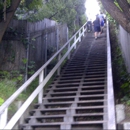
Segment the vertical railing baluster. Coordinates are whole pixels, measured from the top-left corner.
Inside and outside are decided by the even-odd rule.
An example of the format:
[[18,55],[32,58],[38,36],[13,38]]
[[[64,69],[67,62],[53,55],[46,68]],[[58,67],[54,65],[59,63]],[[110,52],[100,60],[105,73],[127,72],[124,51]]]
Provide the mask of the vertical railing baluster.
[[79,30],[79,42],[81,42],[81,30]]
[[[44,71],[43,69],[39,75],[39,85],[42,81],[43,83],[44,77]],[[38,98],[38,103],[41,104],[42,103],[43,93],[43,88],[42,91],[39,93]]]
[[[68,44],[68,51],[70,48],[70,41]],[[68,59],[70,59],[70,52],[68,55]]]
[[[61,66],[59,66],[59,68],[57,70],[57,75],[60,75]],[[61,53],[59,53],[58,57],[58,61],[60,61],[61,57]]]
[[2,114],[0,116],[0,129],[2,129],[6,126],[7,122],[8,110],[8,108],[6,108]]
[[85,30],[83,26],[83,38],[85,35]]
[[[74,38],[74,44],[76,41],[76,34]],[[74,49],[76,49],[77,45],[78,44],[75,44]]]

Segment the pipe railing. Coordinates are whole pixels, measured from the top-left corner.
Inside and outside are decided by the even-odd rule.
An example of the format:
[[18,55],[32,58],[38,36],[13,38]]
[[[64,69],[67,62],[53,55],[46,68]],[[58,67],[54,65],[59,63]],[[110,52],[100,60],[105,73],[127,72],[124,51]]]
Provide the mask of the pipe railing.
[[111,49],[110,44],[109,29],[109,24],[107,21],[107,129],[112,130],[110,129],[115,130],[116,130],[116,122],[115,118],[116,120],[115,113],[115,106],[114,97],[113,82],[112,70],[112,66],[111,61],[112,63],[111,58]]
[[[8,129],[12,129],[23,114],[34,100],[38,95],[38,103],[42,104],[43,93],[43,89],[46,84],[54,74],[57,70],[57,74],[60,75],[60,67],[64,60],[67,58],[69,59],[70,58],[70,54],[73,49],[76,49],[76,44],[81,41],[82,36],[86,35],[85,34],[86,28],[86,22],[62,47],[61,48],[37,71],[19,88],[14,94],[4,102],[0,108],[0,129],[4,129],[4,130]],[[39,75],[39,84],[36,88],[23,104],[13,116],[7,123],[8,112],[8,108],[13,102],[23,91],[27,89],[27,88]],[[58,57],[58,61],[56,65],[54,67],[45,78],[44,75],[44,71],[46,68],[56,57]],[[67,51],[62,57],[61,53],[65,50],[63,49],[67,48]],[[71,45],[70,43],[73,41],[73,42]]]

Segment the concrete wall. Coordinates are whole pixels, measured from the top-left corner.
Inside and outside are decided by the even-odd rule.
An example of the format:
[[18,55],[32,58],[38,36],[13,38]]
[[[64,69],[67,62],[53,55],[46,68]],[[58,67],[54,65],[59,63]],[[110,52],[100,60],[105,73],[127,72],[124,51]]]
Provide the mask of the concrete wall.
[[125,31],[120,25],[119,27],[119,31],[118,38],[120,43],[123,56],[126,64],[127,70],[130,74],[130,34]]

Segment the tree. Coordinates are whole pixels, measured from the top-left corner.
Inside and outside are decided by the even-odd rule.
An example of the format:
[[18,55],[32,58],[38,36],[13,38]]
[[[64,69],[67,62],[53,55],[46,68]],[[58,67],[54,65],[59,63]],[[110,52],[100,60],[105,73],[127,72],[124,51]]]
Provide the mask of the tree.
[[[28,0],[30,1],[25,1],[24,7],[18,9],[16,13],[20,15],[16,15],[21,17],[18,18],[26,19],[33,22],[39,21],[44,19],[45,18],[51,19],[57,21],[59,23],[67,23],[67,24],[69,28],[73,28],[74,24],[73,24],[76,18],[82,19],[83,14],[85,14],[85,0],[45,0],[47,1],[39,0],[40,1],[34,0]],[[81,19],[80,21],[82,21]]]
[[15,12],[15,17],[19,19],[23,19],[32,21],[33,22],[39,21],[45,19],[43,18],[48,18],[56,21],[60,23],[67,23],[68,27],[70,28],[74,28],[74,24],[73,24],[75,20],[76,19],[78,18],[80,22],[80,26],[82,25],[83,21],[83,15],[85,12],[85,5],[84,7],[85,0],[0,0],[0,39],[0,43],[7,27]]
[[119,24],[129,33],[130,33],[130,6],[129,2],[130,2],[129,0],[101,0],[102,5],[103,5],[106,10]]
[[0,13],[1,11],[0,16],[1,16],[0,19],[0,43],[1,41],[3,36],[5,31],[6,31],[6,27],[7,28],[9,23],[13,16],[17,8],[20,3],[21,0],[4,0],[0,2]]

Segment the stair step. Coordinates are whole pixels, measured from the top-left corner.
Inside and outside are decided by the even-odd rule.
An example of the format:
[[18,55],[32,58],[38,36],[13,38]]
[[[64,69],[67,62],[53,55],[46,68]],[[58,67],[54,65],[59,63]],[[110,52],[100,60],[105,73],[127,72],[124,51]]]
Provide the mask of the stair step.
[[86,83],[87,81],[87,84],[95,84],[96,85],[101,84],[105,82],[105,77],[104,80],[89,80],[91,81],[86,80],[81,80],[73,81],[74,80],[67,82],[69,81],[61,81],[54,85],[57,87],[64,87],[69,86],[70,87],[75,86],[79,86],[79,83],[82,81],[84,83],[85,82]]
[[[85,94],[91,93],[104,92],[104,89],[100,89],[102,90],[90,90],[84,91],[80,91],[81,95],[87,93]],[[50,94],[53,96],[54,95],[60,95],[60,93],[63,97],[64,94],[77,94],[73,92],[56,92],[58,93],[54,93]]]
[[[104,63],[103,62],[105,61],[100,61],[101,63],[93,63],[90,59],[90,61],[87,67],[88,68],[93,69],[98,68],[102,69],[100,68],[106,68],[107,66],[106,67],[107,64],[106,63],[108,62]],[[91,63],[93,64],[90,64]]]
[[[93,90],[83,91],[82,93],[82,91],[78,93],[81,95],[91,95],[100,94],[104,94],[105,89],[104,91],[104,89],[99,90],[101,89],[97,90]],[[58,92],[60,93],[56,92],[58,93],[50,93],[50,96],[53,97],[60,97],[58,98],[65,96],[76,96],[76,92]],[[47,94],[44,94],[44,98],[46,95]],[[46,98],[47,98],[47,97],[46,96]]]
[[70,83],[66,82],[61,83],[63,84],[55,84],[56,87],[70,87],[79,86],[79,82],[74,82]]
[[82,73],[68,73],[70,74],[67,73],[65,74],[63,74],[62,77],[69,76],[75,76],[73,77],[78,76],[82,76],[84,74]]
[[40,127],[44,127],[42,128],[47,127],[48,127],[48,126],[52,128],[55,127],[60,127],[61,124],[63,124],[63,122],[54,122],[56,123],[50,122],[52,123],[34,123],[30,124],[32,123],[28,124],[23,124],[22,128],[23,126],[23,128],[31,125],[31,127],[37,128]]
[[81,76],[69,77],[64,77],[60,76],[59,79],[61,81],[68,80],[72,80],[81,79]]
[[101,121],[81,121],[72,123],[72,129],[70,130],[103,130],[103,123],[105,123],[107,122],[103,120]]
[[[84,95],[86,96],[82,95],[76,95],[76,97],[80,98],[94,97],[103,97],[107,95],[105,94],[97,94],[95,95]],[[59,101],[61,99],[70,99],[68,98],[73,99],[75,98],[75,96],[64,96],[64,94],[61,98],[60,96],[60,99],[59,98],[59,97],[47,97],[42,99],[49,99],[47,100],[52,99],[52,100],[55,99],[59,99]]]
[[98,74],[106,74],[106,71],[95,72],[94,70],[94,72],[90,71],[91,72],[86,72],[87,76],[89,74],[90,75],[92,75],[95,74],[93,75]]
[[[62,92],[66,90],[75,91],[77,91],[78,87],[81,87],[83,89],[92,89],[96,88],[94,89],[104,88],[106,86],[104,85],[96,85],[88,86],[87,84],[83,84],[83,86],[78,86],[70,87],[72,86],[65,88],[52,88],[54,87],[46,89],[49,91],[49,90],[53,90],[55,92],[61,91]],[[77,85],[77,84],[76,83],[76,85]],[[75,87],[75,88],[74,89],[74,87]]]
[[45,103],[44,105],[54,105],[58,104],[56,105],[61,104],[66,104],[79,103],[85,103],[90,102],[88,103],[93,102],[104,102],[106,100],[91,100],[87,101],[76,101],[78,102],[74,101],[63,102],[59,102],[55,103],[57,102],[52,103],[54,102]]
[[90,80],[97,81],[101,81],[106,79],[106,77],[102,76],[104,77],[96,77],[98,78],[93,77],[89,78],[88,76],[88,78],[86,77],[85,76],[84,81],[92,81]]
[[57,82],[57,84],[63,84],[76,83],[80,83],[81,77],[80,79],[76,79],[66,80],[62,81],[62,80]]
[[81,125],[82,124],[87,125],[88,123],[88,125],[92,124],[90,125],[95,124],[101,124],[107,122],[103,120],[100,121],[85,121],[77,122],[73,122],[72,125]]
[[[52,122],[48,123],[36,123],[24,124],[23,127],[28,126],[32,125],[30,126],[35,128],[36,127],[44,127],[42,128],[46,127],[50,127],[51,126],[52,127],[59,126],[63,124],[65,125],[70,124],[68,121],[68,123],[64,122],[53,122],[55,123]],[[72,122],[72,124],[71,122],[72,126],[79,125],[92,125],[96,124],[97,125],[101,124],[101,125],[107,121],[100,120],[102,121],[86,121],[76,122]]]
[[57,92],[65,91],[63,92],[68,91],[73,91],[73,92],[78,90],[78,85],[77,87],[75,86],[76,87],[71,87],[67,88],[69,87],[65,88],[57,88],[56,90],[56,88],[52,91]]
[[[87,101],[83,101],[73,102],[73,106],[74,105],[77,105],[78,109],[79,108],[83,107],[83,109],[86,108],[94,107],[95,108],[102,107],[105,101],[106,103],[106,100],[105,100],[91,100]],[[44,103],[45,108],[49,110],[49,109],[53,110],[54,109],[60,109],[60,108],[64,109],[68,107],[71,108],[69,107],[73,108],[71,107],[72,103],[72,102],[68,103],[69,102],[59,102],[53,103],[55,102],[52,102],[48,103]],[[40,107],[40,104],[35,104],[34,107],[36,108]]]
[[[60,97],[56,98],[58,97],[52,98],[53,97],[49,98],[44,98],[43,101],[44,103],[44,99],[47,100],[49,101],[47,102],[62,102],[60,101],[64,102],[68,101],[66,102],[70,101],[74,101],[75,100],[75,96],[72,96],[74,97],[71,96],[69,97],[62,97],[58,98]],[[93,99],[94,100],[103,99],[105,95],[95,95],[97,96],[93,95],[88,95],[90,96],[76,96],[79,100],[79,101],[88,100],[92,100]]]
[[[40,111],[44,112],[57,111],[64,111],[72,109],[71,110],[73,109],[78,110],[94,109],[97,109],[106,108],[106,106],[101,105],[103,106],[94,106],[80,107],[72,107],[58,108],[50,108],[40,109],[38,108],[31,111],[31,112]],[[39,105],[38,103],[37,105]]]
[[107,68],[107,65],[105,63],[103,66],[98,64],[95,64],[91,63],[91,64],[87,66],[87,70],[91,69],[92,70],[100,69],[103,68],[103,69]]
[[61,74],[70,73],[76,73],[74,72],[79,73],[83,73],[85,69],[86,68],[82,68],[82,69],[79,67],[75,68],[77,69],[67,69]]
[[65,71],[74,71],[79,70],[83,71],[86,66],[86,65],[82,66],[78,67],[80,66],[76,67],[69,68],[69,67],[64,70]]
[[55,79],[54,83],[55,82],[58,84],[71,83],[79,83],[81,81],[103,81],[107,78],[103,76],[101,77],[97,77],[99,76],[95,77],[85,77],[83,80],[82,77],[75,78],[77,79],[70,77],[72,78],[64,79],[62,80],[61,78],[60,81],[57,82]]
[[89,126],[91,127],[87,126],[86,126],[83,128],[82,126],[78,127],[77,126],[71,129],[72,130],[102,130],[102,127],[100,126],[95,125],[97,126],[93,127],[95,126]]
[[102,77],[106,77],[106,74],[95,74],[93,75],[85,75],[85,78],[97,78]]
[[82,114],[78,115],[76,114],[72,116],[66,116],[68,115],[63,116],[65,115],[60,116],[62,115],[57,115],[57,117],[53,115],[54,116],[32,116],[28,118],[25,119],[25,122],[28,123],[29,123],[29,121],[33,119],[38,123],[38,122],[43,123],[59,122],[63,122],[65,117],[68,118],[69,117],[73,118],[74,122],[81,121],[92,121],[103,120],[103,113],[97,113],[95,114]]
[[[43,115],[37,116],[31,116],[25,119],[27,120],[32,119],[36,119],[34,118],[39,119],[47,119],[45,118],[49,119],[58,118],[68,117],[68,115],[64,115],[66,114],[62,115],[47,115],[41,116]],[[83,114],[74,114],[73,117],[80,117],[93,116],[102,116],[105,114],[103,113],[86,113],[88,114],[85,113]],[[70,114],[70,116],[71,116],[71,115]]]

